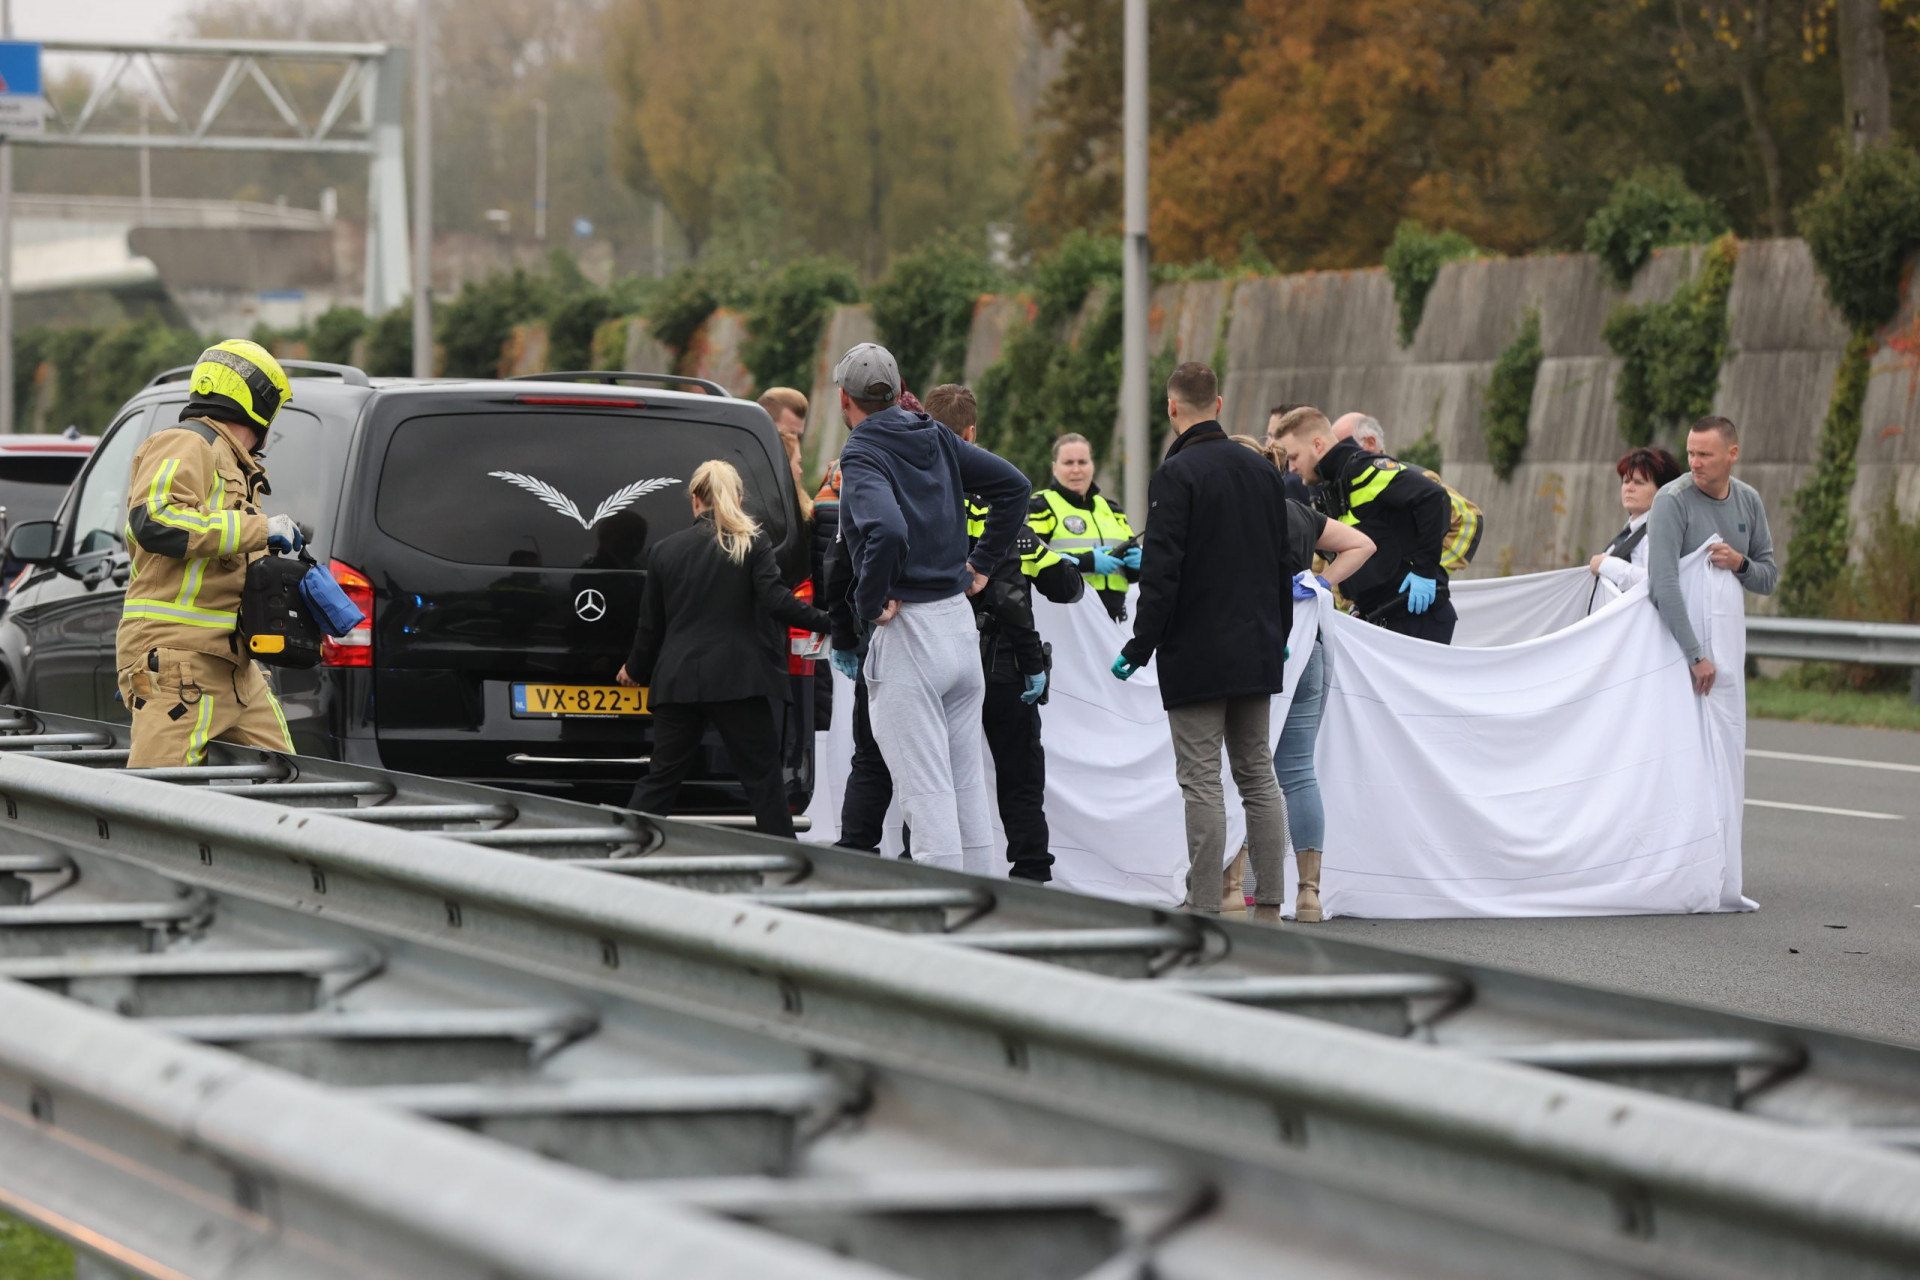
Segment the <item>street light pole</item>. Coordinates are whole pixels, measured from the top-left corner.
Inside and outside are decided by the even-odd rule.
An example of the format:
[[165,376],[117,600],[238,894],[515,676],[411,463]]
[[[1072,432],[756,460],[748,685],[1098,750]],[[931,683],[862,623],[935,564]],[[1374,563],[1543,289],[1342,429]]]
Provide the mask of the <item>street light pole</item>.
[[432,36],[430,0],[416,0],[414,61],[415,153],[415,250],[413,256],[413,376],[423,378],[433,376],[432,304],[431,299],[432,271],[432,112],[431,108]]
[[1148,411],[1149,388],[1148,309],[1150,305],[1147,172],[1148,0],[1125,0],[1124,17],[1123,141],[1124,177],[1123,316],[1121,402],[1125,504],[1137,524],[1148,517],[1148,479],[1151,471]]
[[[13,267],[12,150],[9,138],[0,135],[0,435],[11,434],[15,426],[13,300],[14,278]],[[0,39],[11,40],[13,35],[11,0],[0,0]]]
[[545,99],[536,99],[534,103],[536,118],[535,153],[535,177],[533,215],[535,240],[542,242],[546,240],[548,109]]

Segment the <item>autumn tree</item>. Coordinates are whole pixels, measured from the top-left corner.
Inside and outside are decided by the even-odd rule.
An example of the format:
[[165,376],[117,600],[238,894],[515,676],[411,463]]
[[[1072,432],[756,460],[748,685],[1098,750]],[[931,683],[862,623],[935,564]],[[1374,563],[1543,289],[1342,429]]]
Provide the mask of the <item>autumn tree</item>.
[[1019,142],[1010,80],[1016,61],[1015,0],[958,0],[936,5],[907,0],[826,0],[799,6],[764,0],[616,0],[609,19],[610,74],[618,101],[617,150],[631,173],[643,170],[661,187],[697,246],[761,217],[766,237],[789,231],[803,246],[857,260],[870,277],[881,274],[890,258],[945,228],[980,232],[989,220],[1008,214],[1016,191]]
[[[1060,68],[1043,92],[1034,130],[1035,174],[1027,212],[1034,238],[1049,245],[1077,227],[1103,233],[1119,230],[1121,210],[1122,0],[1027,0],[1027,9],[1041,37],[1064,45]],[[1245,0],[1152,0],[1149,7],[1149,122],[1153,139],[1162,142],[1215,117],[1222,92],[1237,70],[1235,52],[1249,25]]]

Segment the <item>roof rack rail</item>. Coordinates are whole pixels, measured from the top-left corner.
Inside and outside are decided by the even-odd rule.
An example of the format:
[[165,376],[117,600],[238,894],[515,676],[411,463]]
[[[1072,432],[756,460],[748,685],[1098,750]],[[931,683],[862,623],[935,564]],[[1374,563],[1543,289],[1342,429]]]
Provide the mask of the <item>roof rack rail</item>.
[[[285,371],[337,376],[348,386],[370,387],[371,383],[367,373],[358,367],[342,364],[294,359],[286,359],[277,361]],[[194,366],[184,365],[164,370],[157,374],[145,385],[151,387],[175,380],[184,380],[190,377]]]
[[660,373],[629,371],[557,371],[535,374],[516,375],[507,380],[518,381],[594,381],[616,386],[623,382],[641,382],[670,387],[674,385],[697,386],[706,394],[728,398],[734,398],[732,393],[716,382],[699,377]]

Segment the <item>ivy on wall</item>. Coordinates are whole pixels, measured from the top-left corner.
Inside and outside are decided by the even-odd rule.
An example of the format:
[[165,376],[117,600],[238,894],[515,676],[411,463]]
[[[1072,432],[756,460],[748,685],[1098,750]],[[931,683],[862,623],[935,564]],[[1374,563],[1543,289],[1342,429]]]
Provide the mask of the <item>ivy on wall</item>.
[[1710,413],[1728,343],[1727,300],[1738,255],[1738,242],[1729,233],[1708,246],[1696,277],[1681,285],[1669,302],[1617,307],[1603,328],[1603,338],[1623,363],[1615,388],[1620,430],[1629,444],[1648,445],[1661,430],[1676,428]]
[[1402,345],[1411,344],[1420,324],[1426,299],[1442,267],[1448,262],[1479,256],[1479,250],[1466,236],[1451,230],[1430,232],[1418,222],[1402,221],[1383,257],[1383,264],[1392,286],[1399,315],[1399,339]]
[[1848,345],[1834,385],[1812,473],[1792,498],[1794,523],[1780,588],[1781,608],[1791,616],[1821,616],[1827,612],[1834,593],[1845,577],[1852,527],[1849,506],[1856,475],[1856,455],[1874,345],[1868,333],[1856,332]]
[[1606,203],[1589,218],[1585,230],[1585,248],[1599,257],[1616,287],[1625,290],[1656,248],[1709,242],[1729,229],[1726,215],[1715,202],[1692,192],[1676,167],[1654,166],[1638,170],[1615,184]]
[[1527,441],[1532,398],[1543,357],[1540,311],[1536,305],[1525,313],[1519,333],[1497,360],[1489,383],[1482,427],[1493,469],[1501,481],[1509,480],[1523,457]]

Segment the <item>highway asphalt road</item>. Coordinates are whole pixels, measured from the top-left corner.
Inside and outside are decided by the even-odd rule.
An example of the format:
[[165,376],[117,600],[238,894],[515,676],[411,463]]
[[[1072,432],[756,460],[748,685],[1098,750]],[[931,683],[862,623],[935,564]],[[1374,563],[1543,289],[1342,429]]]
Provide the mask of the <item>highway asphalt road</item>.
[[1337,936],[1920,1046],[1920,734],[1757,720],[1749,722],[1744,886],[1761,910],[1740,914],[1540,919],[1378,921],[1344,918],[1305,928]]

